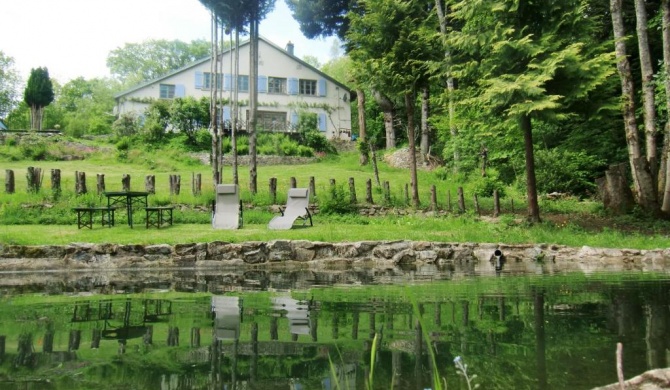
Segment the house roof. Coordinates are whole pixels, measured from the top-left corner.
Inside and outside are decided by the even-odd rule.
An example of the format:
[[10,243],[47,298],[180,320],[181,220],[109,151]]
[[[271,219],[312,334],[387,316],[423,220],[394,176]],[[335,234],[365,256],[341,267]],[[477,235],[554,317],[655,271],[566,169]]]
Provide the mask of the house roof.
[[[137,85],[127,90],[120,92],[113,97],[117,99],[134,92],[149,85],[156,83],[175,75],[207,62],[211,60],[211,56],[209,56],[195,61],[169,73],[157,78]],[[270,46],[304,66],[316,72],[324,78],[334,83],[338,86],[344,89],[351,94],[352,92],[347,86],[341,83],[330,76],[304,61],[295,56],[290,54],[279,46],[265,38],[261,36],[258,38]],[[248,39],[240,44],[240,48],[251,43]],[[232,51],[232,48],[229,48],[220,54],[223,55]]]
[[0,130],[8,130],[8,128],[2,120],[0,118]]

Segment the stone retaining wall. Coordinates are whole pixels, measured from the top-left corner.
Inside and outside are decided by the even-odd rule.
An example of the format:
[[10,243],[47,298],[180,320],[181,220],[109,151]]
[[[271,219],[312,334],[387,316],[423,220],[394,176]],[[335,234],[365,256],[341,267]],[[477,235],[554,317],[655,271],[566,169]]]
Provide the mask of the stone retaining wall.
[[434,265],[440,267],[452,267],[461,271],[482,273],[495,272],[495,249],[501,250],[504,269],[511,272],[596,271],[647,270],[663,271],[670,266],[670,249],[649,250],[607,249],[586,247],[578,248],[554,245],[514,245],[401,241],[369,241],[334,243],[284,240],[275,240],[267,242],[250,242],[236,243],[218,242],[169,245],[131,245],[76,243],[59,246],[30,246],[0,245],[0,271],[58,270],[114,269],[137,268],[173,268],[214,269],[226,267],[295,267],[325,269],[340,269],[354,267],[363,267],[384,269],[405,266]]

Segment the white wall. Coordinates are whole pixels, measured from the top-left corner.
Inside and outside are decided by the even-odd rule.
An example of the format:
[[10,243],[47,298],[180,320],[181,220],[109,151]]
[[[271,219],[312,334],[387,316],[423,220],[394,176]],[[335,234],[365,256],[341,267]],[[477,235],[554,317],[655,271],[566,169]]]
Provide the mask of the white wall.
[[[259,80],[267,82],[268,77],[292,78],[316,80],[320,88],[325,83],[325,96],[292,95],[267,93],[267,86],[259,86],[258,102],[260,111],[287,112],[287,121],[295,120],[298,111],[303,110],[315,113],[326,123],[322,128],[328,138],[349,138],[351,129],[351,114],[348,91],[312,68],[302,64],[283,50],[260,39],[259,54]],[[196,64],[170,76],[153,82],[118,98],[117,115],[129,112],[142,113],[149,103],[139,103],[135,99],[158,99],[160,95],[160,84],[174,84],[178,93],[183,91],[184,96],[191,96],[197,98],[210,96],[210,89],[196,88],[196,76],[211,71],[210,59]],[[249,75],[249,44],[240,47],[240,57],[239,75]],[[231,56],[235,53],[230,51],[223,54],[223,74],[232,74],[231,65]],[[246,121],[247,105],[239,108],[241,121]],[[239,92],[239,100],[248,102],[250,95],[246,92]],[[230,91],[224,91],[223,95],[226,99],[230,98]]]

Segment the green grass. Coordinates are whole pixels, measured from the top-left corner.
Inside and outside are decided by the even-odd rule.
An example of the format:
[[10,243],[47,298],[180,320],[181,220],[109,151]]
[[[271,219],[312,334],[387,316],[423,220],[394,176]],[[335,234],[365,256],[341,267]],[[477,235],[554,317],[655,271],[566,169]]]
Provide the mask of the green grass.
[[[1,161],[4,170],[15,170],[16,194],[0,193],[0,244],[65,244],[76,242],[137,244],[225,241],[234,242],[288,239],[335,242],[369,240],[420,240],[450,242],[485,242],[515,244],[539,243],[620,248],[649,249],[670,247],[670,222],[627,216],[601,226],[585,229],[583,220],[604,218],[600,202],[570,198],[556,201],[540,200],[541,215],[569,215],[558,223],[547,217],[545,222],[531,226],[523,222],[526,205],[522,194],[511,187],[504,189],[507,196],[501,199],[502,215],[494,220],[489,219],[494,203],[491,198],[479,197],[481,216],[474,214],[473,184],[461,175],[447,177],[423,170],[418,171],[419,194],[422,206],[415,211],[405,203],[405,186],[409,181],[409,170],[390,167],[379,161],[380,180],[390,182],[391,201],[384,203],[381,190],[376,186],[372,166],[360,166],[356,152],[342,153],[311,164],[258,167],[258,193],[254,195],[248,189],[248,166],[239,166],[241,197],[246,207],[243,228],[236,231],[214,231],[210,224],[210,205],[214,198],[212,175],[209,166],[193,163],[193,159],[172,150],[131,150],[127,159],[119,160],[112,144],[98,144],[108,149],[105,153],[97,152],[80,161]],[[150,205],[176,205],[174,226],[160,230],[144,228],[141,215],[133,230],[124,224],[125,215],[118,213],[116,227],[103,229],[98,222],[93,230],[78,230],[72,207],[106,205],[106,198],[96,194],[96,174],[104,174],[107,191],[120,191],[123,174],[131,175],[131,190],[143,190],[145,176],[154,175],[156,179],[156,194],[149,197]],[[349,178],[354,179],[358,205],[365,205],[366,181],[372,180],[374,203],[388,206],[392,211],[390,216],[369,218],[347,213],[317,213],[314,217],[315,227],[285,231],[269,231],[266,225],[273,216],[269,207],[272,203],[268,183],[273,176],[278,180],[276,204],[284,204],[292,176],[300,187],[308,187],[311,176],[315,178],[316,195],[311,199],[315,206],[347,211],[348,207],[338,207],[337,202],[349,202]],[[25,172],[28,166],[43,168],[44,176],[42,188],[38,193],[27,193]],[[429,209],[431,188],[434,184],[437,190],[438,210],[449,211],[446,216],[428,217],[420,215],[405,215]],[[75,171],[86,172],[89,194],[75,196]],[[53,169],[61,169],[61,193],[56,197],[51,189],[49,172]],[[181,194],[169,195],[168,176],[172,174],[181,174]],[[457,215],[457,189],[464,186],[466,214]],[[194,196],[191,191],[191,176],[202,175],[202,193]],[[336,182],[341,199],[333,201],[330,180]],[[232,169],[228,165],[224,169],[224,183],[232,182]],[[640,227],[631,232],[630,226]]]

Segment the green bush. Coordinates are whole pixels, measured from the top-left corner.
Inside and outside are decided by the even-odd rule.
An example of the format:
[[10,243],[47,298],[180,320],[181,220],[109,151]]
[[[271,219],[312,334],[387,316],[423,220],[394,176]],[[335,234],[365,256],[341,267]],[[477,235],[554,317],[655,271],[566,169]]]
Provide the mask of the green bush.
[[35,135],[30,135],[22,138],[19,147],[22,156],[26,159],[34,161],[39,161],[47,159],[47,145],[43,138],[39,136]]
[[565,150],[555,149],[548,150],[544,149],[535,151],[535,161],[537,189],[539,193],[547,193],[556,192],[567,193],[578,196],[586,196],[595,192],[595,180],[600,173],[606,166],[605,162],[583,152],[578,152]]
[[340,185],[341,186],[336,186],[330,189],[329,194],[325,199],[319,201],[319,207],[320,213],[327,215],[340,214],[338,215],[350,214],[354,214],[358,212],[356,204],[351,203],[350,195],[348,191],[345,191],[344,187]]
[[304,132],[303,132],[301,136],[303,145],[305,145],[311,148],[317,152],[331,153],[336,154],[337,152],[335,148],[328,140],[324,135],[319,132],[315,130],[309,130]]
[[297,142],[290,140],[287,136],[285,139],[281,141],[280,148],[280,154],[284,156],[296,156],[298,153],[298,146]]
[[301,157],[313,157],[314,155],[314,150],[310,147],[309,146],[299,145],[297,149],[297,155]]

